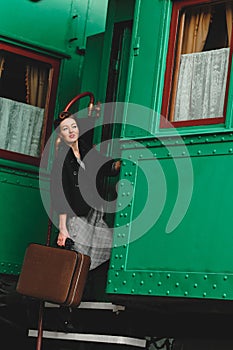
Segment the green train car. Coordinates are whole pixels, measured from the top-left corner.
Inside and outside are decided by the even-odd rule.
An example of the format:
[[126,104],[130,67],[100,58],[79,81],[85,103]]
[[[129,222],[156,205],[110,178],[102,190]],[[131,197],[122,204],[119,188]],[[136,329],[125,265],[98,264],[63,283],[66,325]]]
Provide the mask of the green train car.
[[[9,0],[0,13],[0,74],[1,222],[0,271],[2,278],[17,277],[21,270],[25,249],[30,242],[45,243],[47,239],[48,209],[45,204],[48,192],[50,167],[53,156],[52,121],[58,113],[68,107],[82,119],[95,126],[91,141],[103,152],[123,159],[119,179],[109,179],[106,188],[109,198],[109,220],[114,226],[114,241],[109,267],[105,275],[94,278],[92,301],[116,303],[127,309],[119,321],[123,328],[130,324],[129,334],[150,339],[141,345],[126,343],[137,348],[154,349],[158,344],[152,339],[185,337],[180,328],[188,332],[187,322],[201,334],[203,326],[208,323],[218,332],[228,334],[229,319],[232,315],[233,287],[233,219],[231,201],[233,194],[233,115],[232,48],[233,0],[100,0],[65,1],[45,0]],[[89,93],[94,96],[95,110],[92,116],[88,116],[87,106]],[[176,342],[172,345],[168,341],[162,349],[186,349],[183,343]],[[117,186],[117,201],[111,199]],[[42,158],[47,146],[50,151]],[[31,143],[25,144],[30,134]],[[183,321],[177,322],[177,313]],[[41,159],[45,160],[41,169]]]
[[[111,137],[120,138],[122,166],[115,219],[115,239],[108,278],[107,293],[132,297],[143,296],[150,300],[152,296],[226,300],[232,300],[232,261],[231,208],[232,182],[230,177],[232,162],[232,120],[231,33],[232,22],[230,18],[232,9],[232,1],[128,1],[125,7],[123,1],[110,1],[105,33],[88,38],[83,84],[85,90],[92,89],[101,101],[116,103],[113,115],[103,118],[103,123],[112,122]],[[96,83],[89,64],[93,66],[93,59],[88,61],[102,41],[104,46],[99,59],[102,63]],[[197,32],[198,23],[206,27],[206,34]],[[188,29],[195,23],[195,30]],[[110,136],[106,132],[105,139]]]
[[[1,86],[1,182],[1,217],[2,227],[1,232],[2,242],[0,250],[0,273],[5,274],[18,274],[21,269],[22,260],[28,243],[34,241],[40,243],[45,243],[47,238],[48,216],[41,200],[39,185],[39,175],[40,159],[44,148],[52,132],[53,118],[80,90],[86,36],[104,31],[107,2],[102,1],[101,10],[94,2],[91,6],[87,0],[77,2],[69,1],[17,1],[2,2],[0,34]],[[91,18],[95,12],[96,18],[94,23]],[[48,159],[47,167],[46,172],[50,165],[50,159]]]

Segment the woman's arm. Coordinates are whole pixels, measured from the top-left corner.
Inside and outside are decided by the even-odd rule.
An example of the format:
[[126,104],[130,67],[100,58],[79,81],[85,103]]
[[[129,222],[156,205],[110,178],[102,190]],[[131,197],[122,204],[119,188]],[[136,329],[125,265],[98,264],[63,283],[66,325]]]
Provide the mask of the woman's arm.
[[65,242],[68,236],[69,237],[70,237],[69,233],[67,229],[67,223],[66,225],[67,218],[67,214],[59,214],[59,232],[57,240],[57,244],[60,246],[65,246]]

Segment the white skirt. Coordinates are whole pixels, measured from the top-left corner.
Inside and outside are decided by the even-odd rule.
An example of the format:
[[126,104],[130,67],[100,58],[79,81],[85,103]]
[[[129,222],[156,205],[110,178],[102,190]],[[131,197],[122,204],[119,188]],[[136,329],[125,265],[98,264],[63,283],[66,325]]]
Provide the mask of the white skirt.
[[91,259],[91,263],[90,270],[94,269],[106,261],[109,260],[111,252],[112,244],[112,238],[113,232],[112,228],[109,228],[107,224],[103,219],[103,214],[97,210],[92,209],[87,217],[80,217],[76,216],[69,218],[67,224],[69,233],[75,244],[73,248],[75,250],[86,255],[89,255]]

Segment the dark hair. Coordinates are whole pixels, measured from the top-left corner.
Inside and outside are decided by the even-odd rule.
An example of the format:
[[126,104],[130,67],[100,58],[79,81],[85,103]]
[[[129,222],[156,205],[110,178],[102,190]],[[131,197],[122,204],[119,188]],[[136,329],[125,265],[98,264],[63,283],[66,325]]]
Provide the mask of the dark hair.
[[67,111],[62,111],[58,116],[58,118],[54,120],[54,129],[58,129],[57,128],[64,119],[71,117],[76,120],[74,116],[72,115],[73,114]]

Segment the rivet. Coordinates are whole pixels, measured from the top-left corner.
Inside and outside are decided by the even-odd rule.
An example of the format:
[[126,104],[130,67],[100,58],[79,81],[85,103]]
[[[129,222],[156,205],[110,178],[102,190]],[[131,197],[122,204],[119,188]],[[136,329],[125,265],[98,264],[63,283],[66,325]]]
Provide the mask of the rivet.
[[194,288],[198,288],[196,287],[198,286],[196,282],[194,285]]
[[160,280],[158,283],[158,286],[161,286],[162,284],[162,282]]
[[121,269],[124,269],[124,265],[123,266],[122,264]]
[[207,137],[205,141],[208,142],[209,140]]
[[191,145],[194,141],[192,140],[190,140]]
[[187,296],[188,294],[187,290],[186,292],[185,290],[184,295]]
[[205,281],[208,277],[207,275],[204,275],[204,276]]
[[130,171],[129,176],[132,176],[133,173],[131,172]]
[[185,151],[184,152],[183,150],[182,155],[185,155]]
[[126,164],[125,160],[124,162],[123,160],[122,165],[125,166]]
[[226,298],[226,293],[224,293],[223,296],[223,298]]
[[142,153],[139,157],[139,158],[143,158],[143,157]]
[[121,182],[121,186],[124,186],[124,182]]
[[113,270],[115,266],[113,265],[111,265],[111,267]]
[[151,294],[152,292],[151,288],[149,291],[148,289],[148,293]]
[[129,155],[128,158],[131,159],[132,157],[132,155]]
[[119,257],[121,260],[123,257],[122,253]]
[[203,294],[203,297],[206,297],[207,293],[205,291]]
[[127,217],[129,215],[126,213],[125,212],[124,217]]
[[171,155],[170,151],[167,155],[169,158]]
[[217,287],[217,285],[215,283],[213,286],[213,289],[216,289]]
[[226,276],[225,275],[223,279],[226,280],[229,278]]
[[167,274],[167,278],[170,278],[170,274]]
[[131,293],[134,293],[136,291],[133,289],[132,288]]
[[170,293],[169,289],[167,292],[166,290],[166,295],[169,295]]
[[128,245],[124,244],[123,247],[126,248],[127,246]]
[[134,273],[132,273],[132,277],[135,277],[137,275]]
[[120,275],[119,274],[117,271],[115,274],[116,277]]
[[216,153],[216,149],[214,149],[213,151],[214,155]]
[[128,174],[128,172],[126,172],[125,175],[126,177]]
[[150,272],[149,277],[153,277],[153,273],[151,273]]
[[122,196],[125,196],[127,194],[124,192],[123,191]]
[[179,287],[179,283],[178,282],[174,285],[177,287]]
[[108,282],[110,285],[112,281],[110,280],[108,280]]
[[196,153],[201,154],[201,150],[197,150],[199,151]]
[[142,281],[141,280],[140,285],[144,285],[144,281]]
[[127,283],[125,280],[121,283],[124,285]]
[[225,139],[226,138],[222,137],[221,140],[224,141]]
[[117,292],[117,288],[114,288],[114,292]]
[[229,152],[232,153],[233,151],[232,147],[231,149],[230,147]]
[[157,155],[158,154],[154,153],[153,156],[156,157]]
[[116,254],[115,257],[115,259],[118,259],[118,254]]
[[118,206],[121,207],[122,205],[122,203],[119,203]]
[[187,273],[185,276],[185,279],[188,279],[189,277],[189,275]]

